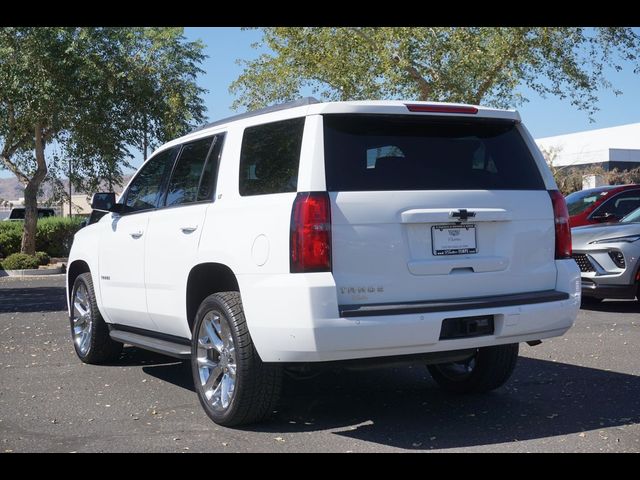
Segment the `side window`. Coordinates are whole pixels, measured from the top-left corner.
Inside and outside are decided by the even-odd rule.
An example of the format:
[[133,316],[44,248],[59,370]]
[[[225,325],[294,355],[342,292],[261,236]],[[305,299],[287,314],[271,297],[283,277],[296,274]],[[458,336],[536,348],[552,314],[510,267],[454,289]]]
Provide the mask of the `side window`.
[[244,196],[290,192],[295,192],[297,188],[297,181],[303,130],[305,118],[296,118],[247,128],[244,132],[241,149],[239,189],[240,195]]
[[619,194],[606,201],[602,206],[595,211],[593,215],[599,216],[609,213],[619,218],[624,216],[640,206],[640,190],[630,190]]
[[197,200],[200,181],[207,158],[214,139],[214,137],[210,137],[183,145],[181,152],[173,171],[168,185],[165,205],[170,206],[194,202]]
[[163,180],[170,170],[175,159],[178,149],[174,148],[162,152],[152,158],[145,163],[130,185],[127,191],[124,202],[130,212],[152,209],[157,207],[162,188]]
[[210,200],[213,198],[217,177],[218,168],[224,140],[226,134],[222,133],[215,136],[213,140],[213,145],[203,172],[198,191],[197,200]]

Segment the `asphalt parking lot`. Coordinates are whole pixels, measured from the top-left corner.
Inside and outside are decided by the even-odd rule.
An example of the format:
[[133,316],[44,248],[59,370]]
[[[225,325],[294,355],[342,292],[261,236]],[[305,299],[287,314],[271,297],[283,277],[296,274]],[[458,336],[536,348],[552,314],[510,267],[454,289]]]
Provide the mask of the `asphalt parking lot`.
[[497,452],[640,452],[640,303],[629,301],[608,301],[580,313],[575,326],[564,337],[548,340],[536,347],[521,346],[519,363],[509,385],[487,395],[461,397],[440,392],[422,365],[374,370],[328,372],[312,379],[285,382],[284,397],[271,421],[239,430],[215,426],[203,412],[194,393],[188,364],[128,346],[118,363],[107,366],[84,365],[76,358],[69,336],[65,308],[63,275],[25,280],[0,277],[0,452],[409,452],[432,451]]

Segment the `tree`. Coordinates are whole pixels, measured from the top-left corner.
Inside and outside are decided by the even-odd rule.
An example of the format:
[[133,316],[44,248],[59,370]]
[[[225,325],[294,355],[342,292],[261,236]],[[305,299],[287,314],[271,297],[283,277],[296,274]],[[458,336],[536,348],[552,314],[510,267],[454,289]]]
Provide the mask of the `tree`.
[[7,27],[0,29],[0,165],[10,170],[25,186],[25,219],[21,251],[34,254],[38,190],[49,172],[72,172],[71,180],[88,188],[105,180],[115,184],[122,175],[122,169],[132,157],[131,149],[143,143],[147,148],[183,133],[204,120],[203,90],[195,85],[200,63],[204,58],[202,42],[186,42],[179,28],[48,28]]
[[273,53],[262,54],[256,60],[239,62],[246,68],[229,89],[238,96],[233,107],[257,108],[276,102],[295,99],[305,88],[327,100],[389,99],[393,98],[470,103],[501,107],[516,106],[526,100],[516,89],[525,84],[542,96],[551,95],[569,99],[571,104],[591,115],[597,111],[597,96],[599,88],[614,88],[604,76],[605,68],[610,67],[620,70],[624,61],[634,64],[634,72],[639,73],[640,36],[630,28],[530,27],[498,28],[382,27],[348,28],[305,27],[262,28],[263,42]]

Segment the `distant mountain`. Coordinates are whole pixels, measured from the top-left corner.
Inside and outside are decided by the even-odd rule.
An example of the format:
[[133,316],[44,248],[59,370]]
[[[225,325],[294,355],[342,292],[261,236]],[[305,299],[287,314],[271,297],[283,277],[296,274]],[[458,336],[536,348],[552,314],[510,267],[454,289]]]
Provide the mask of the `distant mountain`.
[[23,196],[23,192],[24,188],[18,181],[15,177],[10,178],[0,178],[0,200],[14,200],[19,198]]

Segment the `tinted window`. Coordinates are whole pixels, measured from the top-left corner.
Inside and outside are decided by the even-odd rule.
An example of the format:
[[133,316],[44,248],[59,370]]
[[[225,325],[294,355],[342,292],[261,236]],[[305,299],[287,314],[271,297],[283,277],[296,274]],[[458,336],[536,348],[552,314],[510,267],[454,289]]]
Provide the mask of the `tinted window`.
[[8,218],[13,220],[14,219],[25,219],[25,209],[23,208],[19,209],[13,208],[15,209],[12,209]]
[[533,157],[513,122],[480,119],[470,120],[378,115],[324,115],[325,168],[328,191],[446,190],[451,189],[543,190],[545,186]]
[[[25,208],[13,208],[10,213],[8,218],[12,220],[17,219],[25,219]],[[38,208],[37,210],[38,218],[43,218],[55,216],[55,213],[53,209],[46,209]]]
[[168,185],[165,205],[168,206],[193,202],[197,200],[198,190],[204,166],[208,156],[209,151],[213,141],[213,137],[203,139],[186,144],[182,148],[180,155],[172,173],[170,181]]
[[620,218],[628,214],[640,206],[640,190],[630,190],[618,194],[607,200],[596,210],[594,211],[593,215],[596,216],[603,215],[608,213],[618,218]]
[[566,197],[568,211],[571,216],[579,214],[583,212],[593,205],[604,196],[607,195],[609,190],[616,187],[608,187],[600,189],[593,189],[578,191],[571,194]]
[[133,180],[128,188],[124,202],[129,211],[141,211],[156,208],[159,203],[163,180],[170,171],[176,156],[177,148],[173,148],[162,152],[147,161]]
[[213,197],[217,175],[218,167],[224,139],[224,133],[215,136],[213,140],[213,145],[203,172],[199,187],[197,200],[211,200]]
[[244,132],[241,151],[239,191],[242,196],[288,192],[294,192],[297,188],[298,169],[304,122],[304,117],[247,128]]

